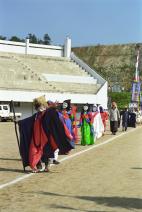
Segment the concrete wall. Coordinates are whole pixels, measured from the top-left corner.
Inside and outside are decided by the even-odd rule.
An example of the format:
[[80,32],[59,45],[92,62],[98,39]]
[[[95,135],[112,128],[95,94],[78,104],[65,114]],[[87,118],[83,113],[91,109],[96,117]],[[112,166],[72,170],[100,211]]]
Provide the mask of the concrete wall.
[[34,107],[33,109],[33,104],[28,102],[20,102],[20,106],[15,106],[15,112],[18,113],[18,112],[22,113],[22,116],[18,119],[23,119],[28,117],[34,114],[35,112]]
[[20,105],[20,107],[15,107],[15,111],[17,112],[21,112],[22,114],[21,120],[22,119],[26,118],[30,116],[35,112],[33,108],[33,104],[28,102],[21,102]]
[[[15,100],[14,105],[15,113],[22,113],[22,115],[19,119],[18,117],[17,120],[23,119],[28,117],[32,115],[36,112],[33,107],[33,103],[25,102],[16,102]],[[9,101],[0,101],[0,104],[4,104],[8,105],[7,104],[11,107],[11,102]],[[12,109],[12,107],[10,111],[13,112]]]
[[72,103],[76,103],[80,104],[88,102],[89,103],[96,103],[96,95],[88,94],[80,94],[62,93],[52,93],[44,92],[36,91],[38,92],[31,91],[27,91],[15,90],[17,91],[11,90],[0,90],[0,101],[10,101],[12,100],[16,102],[33,102],[33,99],[42,95],[45,95],[47,100],[58,101],[61,103],[62,102],[66,99],[71,99]]
[[[94,104],[100,104],[105,108],[107,108],[107,83],[104,84],[104,85],[96,95],[88,94],[80,94],[62,93],[50,93],[42,92],[36,91],[38,92],[26,91],[18,91],[4,90],[0,90],[0,101],[8,101],[10,102],[12,100],[16,102],[20,102],[21,107],[22,107],[21,109],[25,111],[26,114],[26,108],[28,108],[28,110],[33,111],[33,109],[31,108],[29,109],[29,105],[32,105],[33,99],[42,95],[45,95],[47,100],[58,101],[61,103],[66,99],[71,99],[72,104],[73,103],[82,104],[87,103]],[[20,110],[19,112],[21,112]],[[28,113],[30,113],[29,111]]]
[[104,109],[107,109],[108,95],[108,83],[106,82],[101,88],[98,92],[97,95],[96,102],[101,105]]
[[29,43],[26,39],[26,43],[18,42],[8,41],[0,40],[0,51],[3,52],[15,53],[26,54],[38,55],[45,56],[63,57],[64,55],[64,47],[59,46],[45,45],[33,44]]

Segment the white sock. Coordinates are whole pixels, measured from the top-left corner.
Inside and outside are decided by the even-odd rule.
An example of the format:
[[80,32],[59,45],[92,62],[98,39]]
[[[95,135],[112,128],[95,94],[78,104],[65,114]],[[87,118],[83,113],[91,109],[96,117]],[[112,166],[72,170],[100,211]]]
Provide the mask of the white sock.
[[56,149],[54,153],[54,160],[57,160],[58,158],[59,149]]

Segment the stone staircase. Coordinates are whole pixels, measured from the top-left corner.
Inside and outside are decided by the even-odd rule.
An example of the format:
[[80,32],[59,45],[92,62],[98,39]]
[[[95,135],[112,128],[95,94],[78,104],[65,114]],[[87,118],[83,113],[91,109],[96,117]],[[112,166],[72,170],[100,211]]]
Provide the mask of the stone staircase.
[[97,83],[94,78],[94,82],[86,83],[82,82],[76,83],[69,81],[65,82],[61,82],[57,80],[53,80],[43,79],[43,74],[52,74],[57,79],[59,75],[62,76],[66,76],[70,77],[73,76],[77,78],[82,77],[86,77],[87,81],[89,77],[92,78],[92,77],[75,63],[73,61],[66,58],[60,58],[50,57],[38,56],[18,54],[10,53],[6,53],[0,52],[0,75],[1,73],[0,82],[0,88],[29,90],[44,91],[48,92],[67,93],[96,94],[101,85]]

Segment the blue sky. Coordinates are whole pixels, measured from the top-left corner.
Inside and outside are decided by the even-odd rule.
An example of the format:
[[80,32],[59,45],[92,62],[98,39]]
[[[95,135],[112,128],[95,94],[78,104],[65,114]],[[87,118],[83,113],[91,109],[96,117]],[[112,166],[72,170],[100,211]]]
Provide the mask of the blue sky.
[[67,36],[71,37],[72,41],[72,46],[82,46],[102,44],[114,44],[137,43],[142,42],[142,0],[0,0],[0,35],[7,36],[8,38],[15,35],[21,38],[25,38],[28,33],[33,33],[39,38],[43,38],[44,33],[48,33],[52,40],[52,45],[63,45],[64,41]]

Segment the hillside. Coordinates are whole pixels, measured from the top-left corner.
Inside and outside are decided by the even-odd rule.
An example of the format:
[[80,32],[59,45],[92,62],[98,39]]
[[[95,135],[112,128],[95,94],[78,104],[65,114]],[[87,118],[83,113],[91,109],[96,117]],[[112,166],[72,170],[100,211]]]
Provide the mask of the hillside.
[[[117,87],[124,88],[125,91],[129,91],[131,87],[131,83],[133,79],[135,71],[135,66],[137,54],[136,48],[136,44],[127,44],[125,45],[102,45],[83,47],[78,47],[72,48],[72,51],[81,59],[98,72],[101,76],[107,80],[110,86],[114,86],[117,85]],[[142,77],[142,44],[139,44],[140,52],[140,67],[139,65],[140,76]]]

